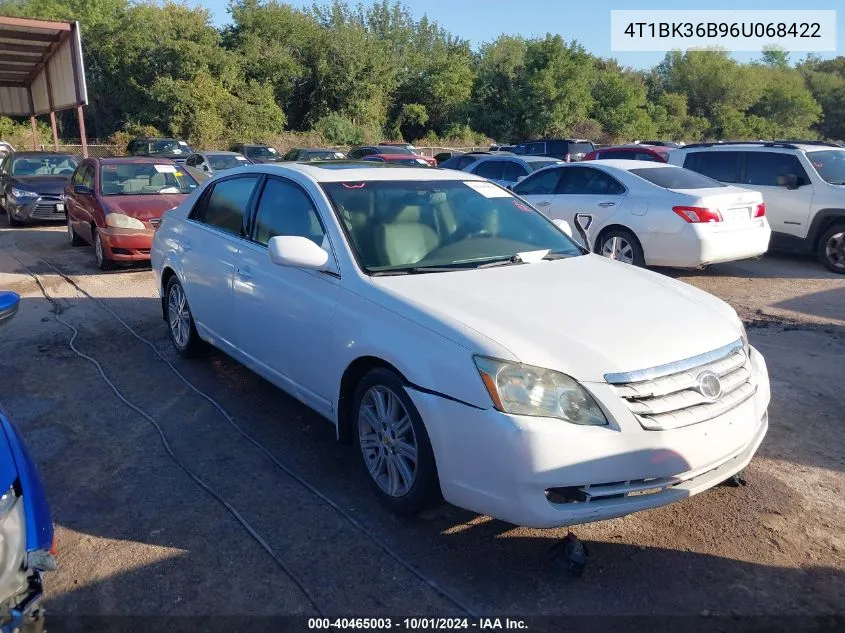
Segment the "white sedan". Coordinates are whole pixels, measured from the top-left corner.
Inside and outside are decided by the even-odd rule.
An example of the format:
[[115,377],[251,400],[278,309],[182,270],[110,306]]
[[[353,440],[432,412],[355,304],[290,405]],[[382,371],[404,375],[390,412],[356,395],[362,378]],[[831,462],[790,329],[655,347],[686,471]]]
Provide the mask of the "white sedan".
[[590,216],[589,247],[602,255],[631,264],[694,268],[711,264],[758,257],[767,251],[771,233],[761,192],[726,185],[686,169],[661,163],[626,160],[603,160],[550,167],[536,172],[513,187],[514,191],[550,217],[574,223],[576,215]]
[[524,526],[549,527],[601,520],[681,500],[731,477],[751,460],[768,428],[769,381],[764,358],[749,344],[735,310],[709,294],[663,276],[587,253],[558,226],[502,187],[462,172],[323,163],[250,166],[207,181],[178,208],[165,214],[153,241],[152,265],[172,343],[185,356],[209,342],[323,415],[336,427],[338,440],[354,443],[373,489],[388,507],[403,514],[418,511],[442,496],[453,504]]

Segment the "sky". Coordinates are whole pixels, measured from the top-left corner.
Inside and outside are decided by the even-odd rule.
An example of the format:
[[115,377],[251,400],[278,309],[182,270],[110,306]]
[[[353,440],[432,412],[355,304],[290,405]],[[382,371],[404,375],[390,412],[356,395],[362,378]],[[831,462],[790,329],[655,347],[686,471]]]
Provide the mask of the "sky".
[[[592,54],[604,57],[615,57],[624,65],[640,69],[648,68],[661,61],[666,53],[654,52],[614,52],[610,50],[610,9],[723,9],[727,10],[748,9],[758,10],[762,20],[766,12],[761,7],[768,9],[836,9],[845,7],[841,1],[821,0],[797,5],[793,0],[768,0],[764,2],[744,0],[714,0],[680,3],[676,0],[641,0],[635,4],[631,2],[600,0],[403,0],[405,4],[416,18],[426,15],[454,34],[468,40],[475,47],[504,33],[528,36],[543,36],[548,32],[561,35],[566,41],[577,40]],[[227,10],[229,0],[201,0],[196,3],[211,11],[215,25],[221,26],[229,22]],[[845,9],[841,16],[837,16],[837,52],[845,55]],[[760,57],[755,53],[734,53],[737,60],[746,61]],[[289,0],[288,4],[309,8],[314,0]],[[807,53],[792,54],[792,62],[802,59]],[[822,58],[833,57],[838,53],[819,53]],[[363,4],[370,4],[372,0],[363,0]]]

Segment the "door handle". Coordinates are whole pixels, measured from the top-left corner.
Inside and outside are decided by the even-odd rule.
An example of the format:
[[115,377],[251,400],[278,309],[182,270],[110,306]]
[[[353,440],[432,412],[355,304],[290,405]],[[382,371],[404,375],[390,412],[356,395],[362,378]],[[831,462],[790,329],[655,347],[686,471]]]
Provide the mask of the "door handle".
[[542,202],[537,202],[535,206],[540,207],[546,207],[550,206],[551,203],[548,201],[540,201]]
[[237,273],[240,278],[245,280],[252,279],[253,275],[250,269],[245,267],[240,267],[237,269]]
[[616,205],[616,203],[614,202],[602,202],[597,204],[600,207],[612,207]]

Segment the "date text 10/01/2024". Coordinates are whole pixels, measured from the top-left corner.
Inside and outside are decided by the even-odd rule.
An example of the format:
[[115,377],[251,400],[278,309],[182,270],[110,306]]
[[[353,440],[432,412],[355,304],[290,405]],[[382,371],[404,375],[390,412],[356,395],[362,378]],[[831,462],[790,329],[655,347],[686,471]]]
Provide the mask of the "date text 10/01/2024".
[[430,617],[390,618],[378,617],[380,618],[308,618],[308,629],[359,629],[372,630],[377,629],[388,630],[392,629],[403,630],[516,630],[528,629],[528,625],[524,620],[517,618],[434,618]]

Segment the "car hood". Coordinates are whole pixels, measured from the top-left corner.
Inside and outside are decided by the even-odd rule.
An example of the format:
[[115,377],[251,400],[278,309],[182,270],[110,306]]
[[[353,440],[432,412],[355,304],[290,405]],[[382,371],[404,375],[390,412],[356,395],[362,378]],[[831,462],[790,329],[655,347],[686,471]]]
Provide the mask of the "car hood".
[[469,348],[473,353],[488,354],[560,371],[583,381],[603,381],[606,373],[624,372],[653,367],[707,352],[736,341],[741,335],[737,314],[724,302],[689,285],[652,272],[593,255],[560,260],[455,272],[376,277],[371,280],[386,293],[385,306]]
[[11,180],[12,186],[30,190],[42,195],[57,195],[63,193],[66,186],[70,179],[70,176],[62,176],[47,175],[43,176],[14,176]]
[[121,213],[143,221],[152,218],[159,218],[165,212],[179,205],[189,194],[150,194],[148,195],[130,195],[108,196],[103,197],[105,205],[109,212]]

